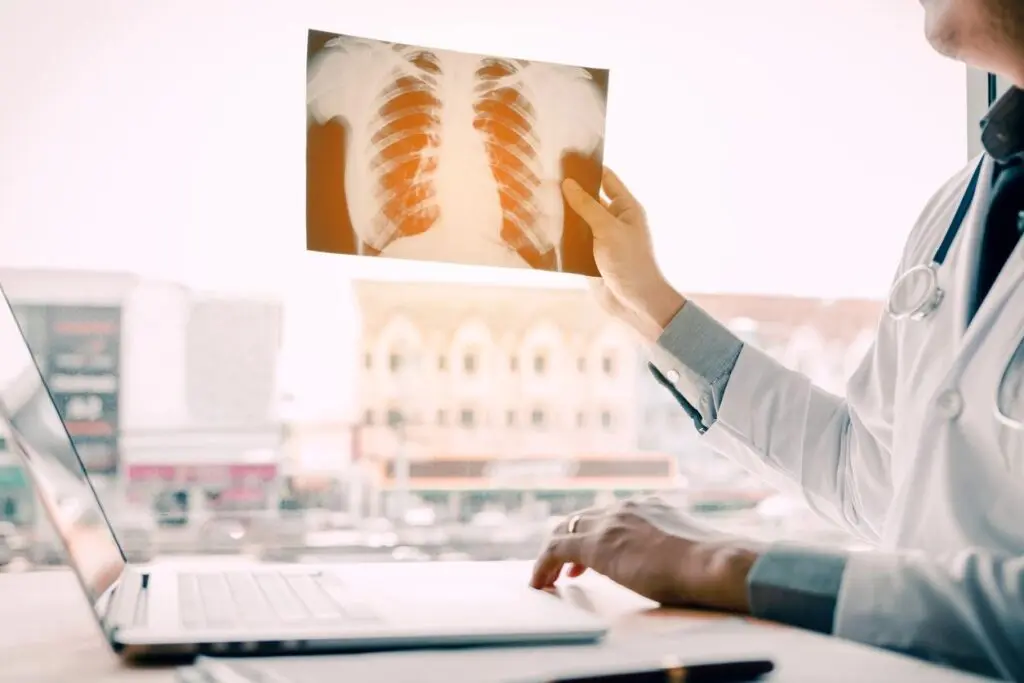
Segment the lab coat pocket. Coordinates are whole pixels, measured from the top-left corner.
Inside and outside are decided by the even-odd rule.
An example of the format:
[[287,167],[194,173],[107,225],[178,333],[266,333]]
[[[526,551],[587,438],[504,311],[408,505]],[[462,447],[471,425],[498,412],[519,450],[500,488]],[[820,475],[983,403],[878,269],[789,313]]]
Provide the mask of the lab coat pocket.
[[1024,341],[1022,341],[1004,365],[996,394],[995,410],[999,423],[999,446],[1012,477],[1024,487]]

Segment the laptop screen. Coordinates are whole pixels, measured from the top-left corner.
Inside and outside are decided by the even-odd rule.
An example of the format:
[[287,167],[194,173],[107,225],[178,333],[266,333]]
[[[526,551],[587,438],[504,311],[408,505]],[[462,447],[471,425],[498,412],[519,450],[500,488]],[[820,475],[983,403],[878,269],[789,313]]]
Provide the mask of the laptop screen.
[[31,353],[5,294],[0,309],[0,420],[4,424],[9,448],[21,457],[37,494],[65,548],[68,562],[77,574],[94,608],[101,610],[100,600],[120,576],[126,561]]

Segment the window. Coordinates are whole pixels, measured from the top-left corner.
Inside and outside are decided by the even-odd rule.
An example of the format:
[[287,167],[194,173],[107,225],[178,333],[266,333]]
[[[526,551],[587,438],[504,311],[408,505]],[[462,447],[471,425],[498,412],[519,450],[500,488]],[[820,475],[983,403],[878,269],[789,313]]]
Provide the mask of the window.
[[477,369],[477,356],[472,353],[467,353],[463,358],[463,369],[466,374],[475,374]]
[[[581,282],[557,273],[423,263],[409,259],[339,259],[291,247],[320,225],[349,245],[368,227],[346,212],[336,181],[345,177],[345,155],[317,152],[346,142],[341,122],[294,129],[298,88],[283,95],[251,76],[264,56],[290,48],[288,3],[265,3],[244,16],[245,30],[260,34],[259,54],[223,50],[224,41],[203,39],[234,3],[161,3],[160,11],[124,13],[90,26],[90,38],[105,48],[77,61],[73,50],[48,49],[43,72],[28,60],[7,60],[0,84],[13,93],[20,82],[43,78],[54,92],[104,92],[77,109],[74,125],[48,125],[28,97],[12,102],[10,165],[19,169],[16,183],[0,183],[8,236],[0,261],[5,289],[21,301],[60,304],[124,295],[115,400],[109,432],[128,434],[151,424],[187,452],[208,453],[210,443],[237,443],[268,452],[261,469],[292,474],[294,510],[356,507],[401,525],[403,513],[433,506],[457,527],[486,505],[514,517],[538,498],[565,512],[595,504],[592,490],[546,491],[556,478],[518,474],[509,490],[496,490],[483,465],[598,451],[610,462],[596,486],[615,492],[654,454],[637,452],[647,405],[672,405],[651,426],[668,452],[691,453],[693,488],[729,480],[703,451],[690,419],[641,363],[640,347],[598,315]],[[573,22],[553,52],[530,21],[504,21],[498,4],[479,5],[471,28],[457,22],[424,22],[412,39],[444,49],[475,42],[501,54],[548,52],[552,59],[596,54],[612,71],[605,160],[643,202],[663,276],[717,320],[746,333],[778,360],[801,325],[816,327],[825,344],[801,350],[800,367],[837,380],[858,363],[861,329],[870,337],[909,230],[940,185],[966,164],[986,103],[967,96],[967,70],[934,54],[920,36],[921,9],[912,3],[803,2],[756,3],[633,3],[628,19],[643,31],[620,31],[621,15],[594,12],[579,21],[574,4],[524,0],[521,15],[540,12],[550,25]],[[279,446],[284,429],[299,443],[330,441],[334,468],[352,467],[350,482],[375,483],[358,493],[345,482],[332,491],[298,489],[323,472]],[[308,171],[301,180],[309,221],[297,220],[293,165],[248,163],[255,139],[286,128],[295,135],[274,141],[271,156],[309,141]],[[18,20],[25,36],[46,31],[48,47],[81,43],[77,21],[49,23],[43,3],[25,3]],[[223,496],[274,513],[280,475]],[[361,14],[361,35],[395,34],[391,5],[370,3]],[[228,306],[205,321],[203,338],[190,342],[189,311],[213,290]],[[195,375],[211,406],[231,406],[233,420],[199,420],[187,407]],[[183,36],[139,57],[121,35],[165,35],[175,30]],[[216,129],[217,143],[200,117],[214,91],[220,110],[246,112]],[[111,490],[151,509],[144,485],[127,468]],[[105,207],[103,221],[89,221],[89,240],[75,239],[75,227],[96,205]],[[409,486],[402,492],[392,486],[399,453],[409,456]],[[178,471],[170,450],[153,450],[153,471]],[[140,205],[164,207],[141,232],[133,212]],[[56,272],[18,267],[43,258],[68,267]],[[190,73],[172,84],[135,76],[145,73]],[[295,396],[286,420],[274,400],[285,391]],[[110,83],[140,82],[131,92],[110,92]],[[202,258],[190,258],[180,245],[202,245]],[[37,201],[73,187],[67,201]],[[472,409],[472,430],[462,428],[462,408]],[[250,457],[226,446],[219,459]],[[219,360],[258,353],[240,366]],[[369,425],[347,438],[349,421]],[[807,149],[823,159],[809,171]],[[292,84],[303,68],[293,63],[288,74]],[[186,152],[201,144],[202,164]],[[676,485],[666,473],[659,481],[667,491]],[[178,357],[207,357],[202,366]],[[282,229],[253,230],[269,222]]]
[[468,409],[462,409],[460,413],[460,423],[463,428],[472,428],[476,422],[476,416],[474,410],[466,408]]

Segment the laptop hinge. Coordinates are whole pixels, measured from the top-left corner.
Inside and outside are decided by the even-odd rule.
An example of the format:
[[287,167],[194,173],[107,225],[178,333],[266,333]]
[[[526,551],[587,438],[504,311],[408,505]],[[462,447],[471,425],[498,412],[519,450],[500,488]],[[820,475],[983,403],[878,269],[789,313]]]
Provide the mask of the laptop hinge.
[[149,573],[128,570],[123,575],[113,595],[103,623],[107,631],[112,636],[121,628],[136,626],[144,624],[147,616],[148,598]]

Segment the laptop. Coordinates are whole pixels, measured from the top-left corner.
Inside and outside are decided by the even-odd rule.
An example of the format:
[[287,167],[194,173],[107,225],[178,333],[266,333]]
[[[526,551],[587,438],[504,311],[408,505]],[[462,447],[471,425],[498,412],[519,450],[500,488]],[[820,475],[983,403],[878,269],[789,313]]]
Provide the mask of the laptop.
[[107,641],[125,659],[200,655],[269,655],[322,651],[370,650],[451,646],[591,642],[604,636],[607,625],[586,610],[528,586],[528,568],[518,563],[486,562],[393,562],[311,565],[262,562],[236,558],[192,560],[172,557],[142,565],[128,562],[27,344],[3,288],[0,309],[0,417],[7,426],[9,446],[22,457],[36,494],[66,550],[67,560],[77,577]]

